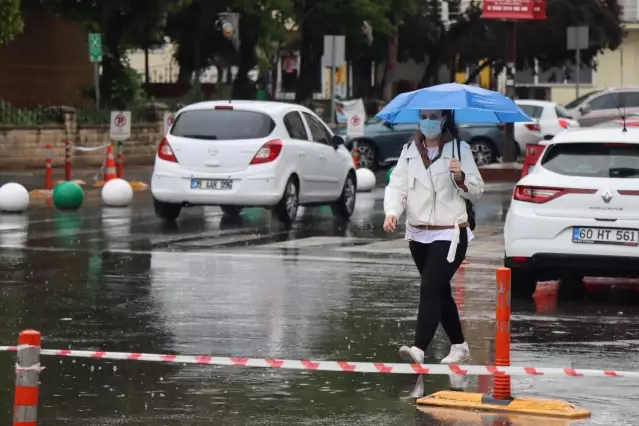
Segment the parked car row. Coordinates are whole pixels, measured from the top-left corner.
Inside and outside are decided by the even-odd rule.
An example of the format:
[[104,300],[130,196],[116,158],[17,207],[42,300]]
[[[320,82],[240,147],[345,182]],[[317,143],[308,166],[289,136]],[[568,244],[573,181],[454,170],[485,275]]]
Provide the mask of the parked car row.
[[[365,136],[347,141],[346,146],[350,150],[356,140],[358,148],[359,166],[368,168],[372,170],[394,164],[400,156],[403,145],[411,139],[417,130],[417,124],[389,124],[378,118],[372,116],[365,124]],[[578,122],[572,119],[563,107],[553,102],[520,100],[516,102],[534,121],[527,123],[515,123],[515,130],[516,152],[518,156],[525,152],[526,145],[539,142],[544,139],[550,139],[565,129],[579,127]],[[470,144],[476,163],[481,167],[495,162],[503,155],[505,140],[505,126],[496,124],[459,123],[459,137]],[[334,128],[336,134],[346,137],[346,127]]]

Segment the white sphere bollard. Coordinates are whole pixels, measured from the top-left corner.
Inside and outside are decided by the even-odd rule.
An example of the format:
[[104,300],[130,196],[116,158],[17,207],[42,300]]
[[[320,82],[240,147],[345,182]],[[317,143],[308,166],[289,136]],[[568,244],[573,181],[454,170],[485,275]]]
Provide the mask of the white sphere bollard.
[[126,180],[120,179],[114,179],[109,181],[103,186],[101,194],[104,204],[111,207],[125,207],[129,205],[133,198],[133,190],[130,184]]
[[357,184],[357,188],[358,192],[370,192],[375,187],[376,183],[376,179],[375,174],[370,170],[365,168],[361,168],[356,170]]
[[22,213],[28,208],[30,201],[29,194],[25,187],[17,183],[8,183],[0,187],[0,211],[14,213]]

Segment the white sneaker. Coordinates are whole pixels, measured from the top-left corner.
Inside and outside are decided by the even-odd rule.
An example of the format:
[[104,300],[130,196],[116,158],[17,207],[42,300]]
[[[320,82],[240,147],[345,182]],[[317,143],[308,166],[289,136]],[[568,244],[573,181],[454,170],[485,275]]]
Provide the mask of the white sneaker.
[[470,359],[470,355],[468,345],[465,341],[464,343],[452,345],[449,355],[440,361],[443,364],[459,364],[464,362]]
[[399,350],[399,354],[403,361],[414,364],[424,364],[424,352],[420,349],[414,346],[410,348],[406,346],[402,346]]

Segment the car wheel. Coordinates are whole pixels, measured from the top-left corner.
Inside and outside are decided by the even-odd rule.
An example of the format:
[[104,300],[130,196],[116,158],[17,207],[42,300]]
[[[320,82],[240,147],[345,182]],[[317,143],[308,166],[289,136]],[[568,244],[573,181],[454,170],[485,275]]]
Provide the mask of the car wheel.
[[378,159],[376,147],[372,143],[364,141],[357,141],[358,159],[358,168],[366,168],[372,171],[376,171],[378,167],[377,163]]
[[513,268],[511,271],[511,296],[524,299],[531,299],[536,290],[537,280],[532,271]]
[[281,199],[275,207],[274,211],[279,220],[288,225],[292,224],[295,219],[296,218],[299,206],[299,194],[297,181],[294,177],[290,177],[285,187],[284,193]]
[[232,217],[239,216],[242,210],[242,208],[237,206],[220,206],[221,209],[224,215]]
[[494,163],[496,159],[496,154],[492,144],[490,141],[483,139],[475,139],[470,142],[470,145],[476,165],[479,167],[485,166]]
[[178,217],[181,211],[182,206],[179,204],[168,203],[162,202],[154,198],[154,208],[156,216],[160,219],[167,222],[174,222]]
[[349,172],[346,178],[340,198],[331,206],[334,215],[347,219],[353,214],[356,200],[356,182],[353,173]]

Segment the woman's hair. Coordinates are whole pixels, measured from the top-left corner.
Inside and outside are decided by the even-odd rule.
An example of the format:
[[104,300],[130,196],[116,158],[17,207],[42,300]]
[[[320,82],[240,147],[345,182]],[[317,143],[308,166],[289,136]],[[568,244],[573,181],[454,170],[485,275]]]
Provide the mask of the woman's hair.
[[[442,118],[446,118],[446,119],[442,127],[442,131],[440,141],[440,147],[444,145],[447,142],[458,138],[458,131],[457,126],[455,122],[453,110],[442,110]],[[425,137],[418,128],[414,136],[414,141],[423,143],[425,138]]]

